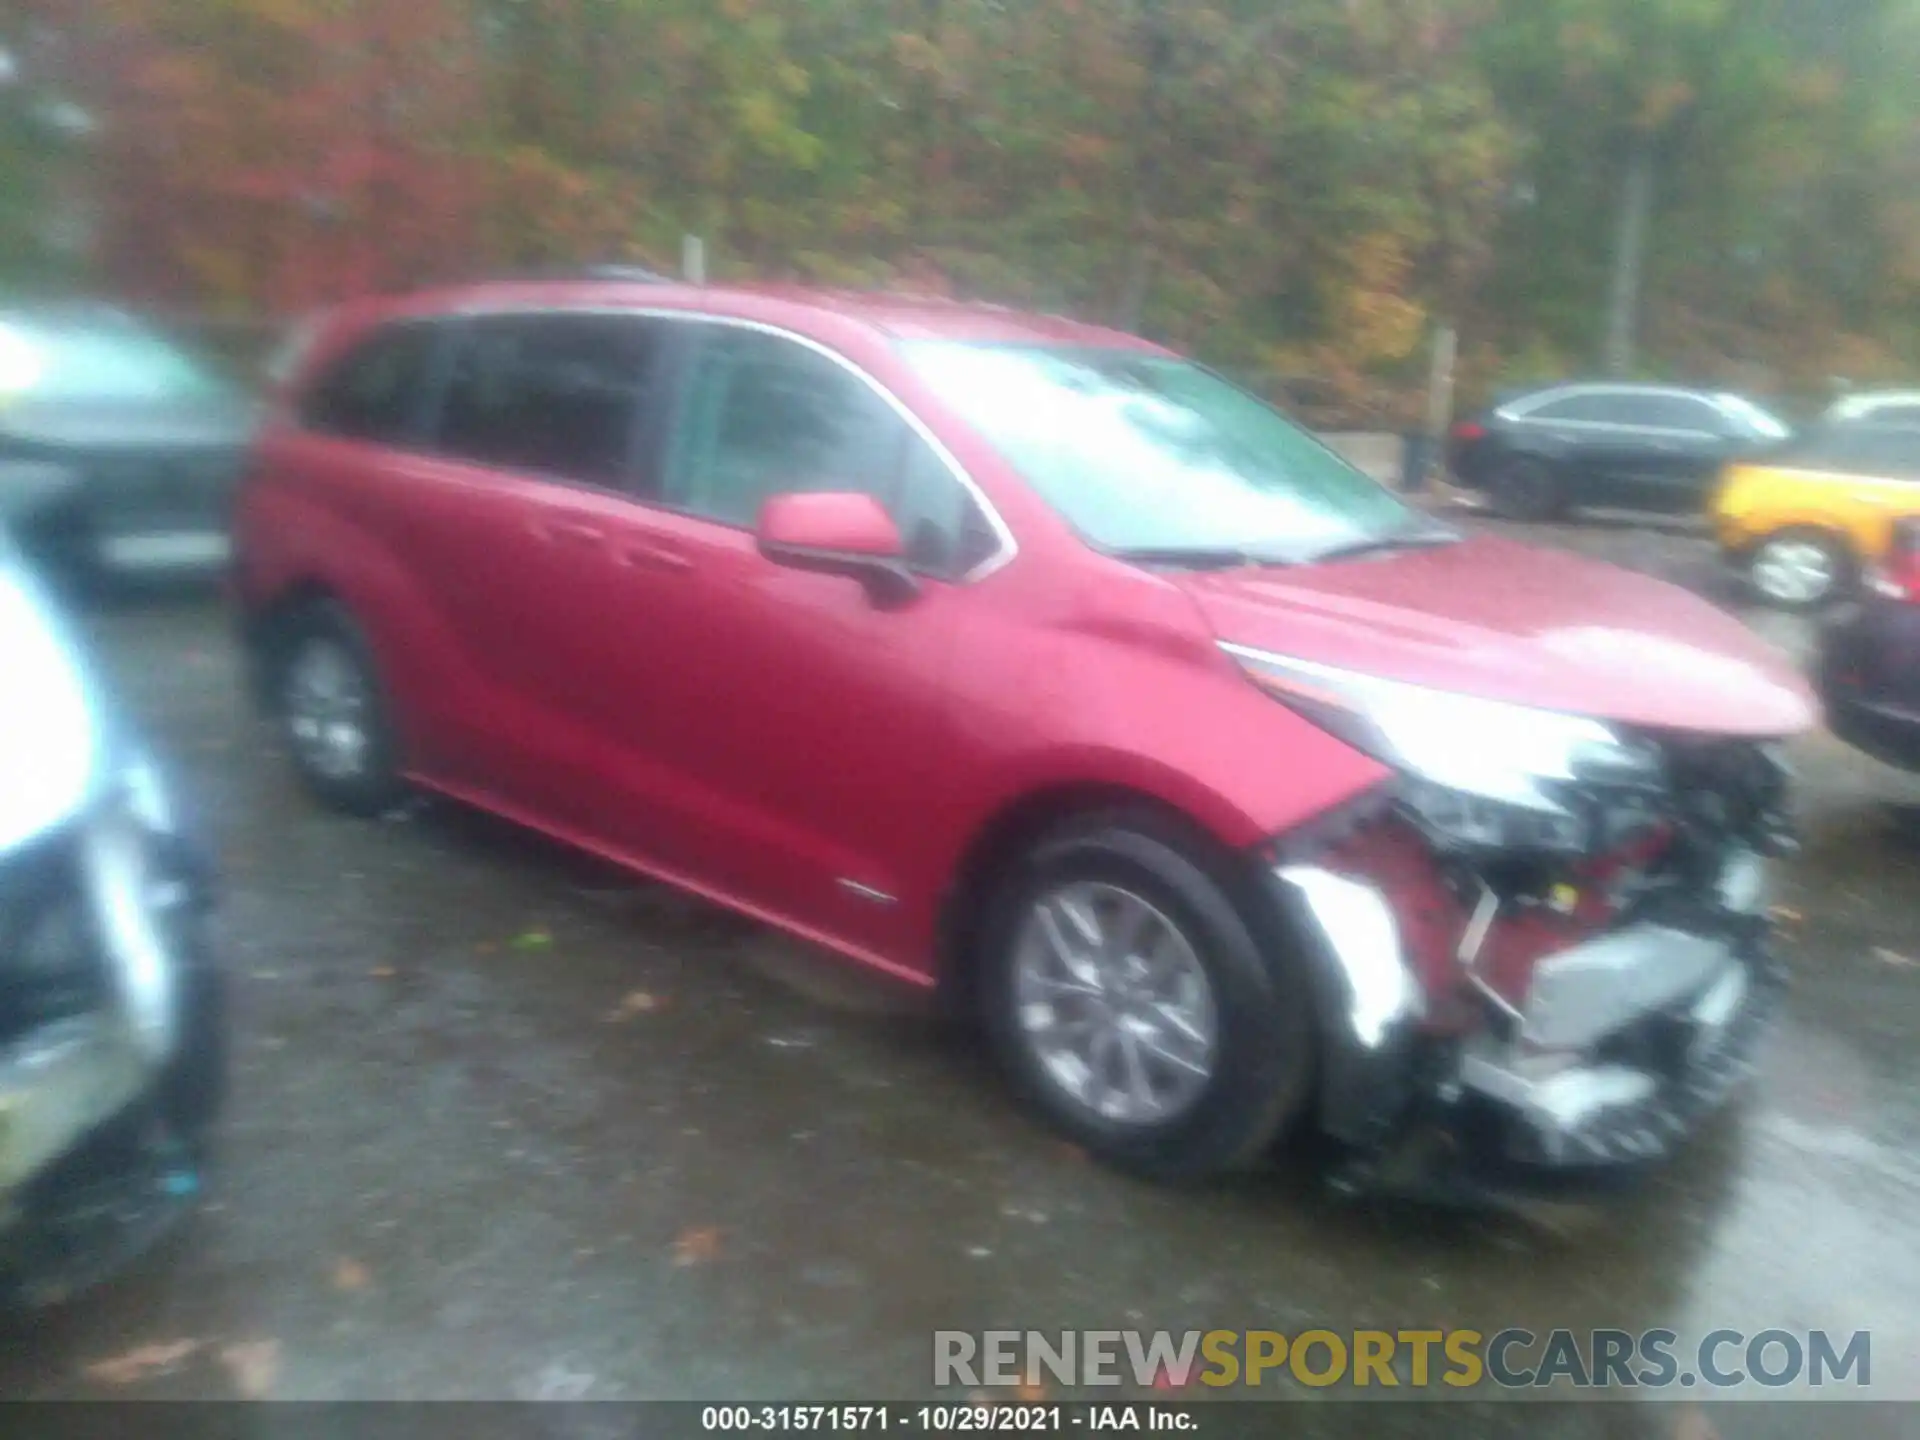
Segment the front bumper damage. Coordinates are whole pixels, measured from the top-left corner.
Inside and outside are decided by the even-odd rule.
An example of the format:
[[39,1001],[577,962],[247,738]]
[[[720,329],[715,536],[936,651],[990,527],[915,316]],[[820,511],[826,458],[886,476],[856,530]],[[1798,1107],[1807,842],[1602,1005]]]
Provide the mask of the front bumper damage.
[[209,874],[195,851],[178,837],[153,831],[122,806],[108,802],[0,858],[0,1306],[52,1304],[108,1276],[186,1213],[199,1187],[205,1137],[219,1100],[224,1066],[219,979],[205,937]]
[[1336,1181],[1347,1189],[1415,1191],[1431,1198],[1476,1199],[1594,1179],[1665,1159],[1696,1131],[1750,1072],[1753,1055],[1784,990],[1784,973],[1770,955],[1758,856],[1731,854],[1715,894],[1672,918],[1646,919],[1605,932],[1540,960],[1520,1004],[1493,1003],[1486,1023],[1461,1032],[1436,1032],[1389,897],[1365,881],[1310,864],[1281,864],[1270,873],[1274,891],[1314,953],[1322,1022],[1321,1127],[1352,1152]]

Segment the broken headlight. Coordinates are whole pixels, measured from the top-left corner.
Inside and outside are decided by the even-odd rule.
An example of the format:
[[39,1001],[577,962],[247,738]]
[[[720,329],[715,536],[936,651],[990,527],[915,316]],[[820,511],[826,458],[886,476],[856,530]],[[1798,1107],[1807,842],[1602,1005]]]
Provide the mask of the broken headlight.
[[1484,850],[1586,853],[1613,840],[1611,819],[1581,805],[1578,791],[1597,784],[1626,794],[1663,785],[1664,764],[1658,748],[1623,736],[1599,720],[1419,686],[1230,645],[1222,645],[1257,684],[1310,720],[1402,774],[1401,801],[1412,817],[1442,846]]

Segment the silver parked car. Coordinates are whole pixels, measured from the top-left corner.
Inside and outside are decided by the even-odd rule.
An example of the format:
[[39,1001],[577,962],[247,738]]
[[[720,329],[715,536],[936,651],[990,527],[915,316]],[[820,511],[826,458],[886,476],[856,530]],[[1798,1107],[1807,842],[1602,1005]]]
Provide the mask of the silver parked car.
[[254,421],[255,405],[243,391],[155,327],[119,309],[95,303],[0,303],[0,520],[10,520],[22,545],[67,569],[98,575],[212,570],[225,563],[230,500]]
[[37,1305],[60,1300],[114,1271],[187,1211],[199,1186],[209,1132],[221,1097],[225,1058],[221,980],[204,932],[210,885],[198,848],[187,837],[167,786],[90,668],[20,555],[0,534],[0,1306]]

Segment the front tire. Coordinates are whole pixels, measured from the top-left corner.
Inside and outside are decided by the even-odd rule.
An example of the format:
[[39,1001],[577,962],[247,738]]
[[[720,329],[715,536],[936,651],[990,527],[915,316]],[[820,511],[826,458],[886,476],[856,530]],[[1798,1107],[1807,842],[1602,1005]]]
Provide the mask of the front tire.
[[1305,1107],[1314,1066],[1313,1033],[1305,986],[1291,957],[1264,952],[1200,842],[1149,812],[1113,812],[1070,823],[1040,842],[998,889],[983,936],[983,1001],[994,1046],[1017,1088],[1074,1142],[1120,1169],[1159,1179],[1192,1181],[1244,1166],[1263,1154]]
[[301,778],[318,798],[339,810],[362,816],[376,816],[398,802],[404,791],[389,704],[365,635],[344,607],[329,599],[305,607],[289,620],[277,646],[275,677],[275,713]]

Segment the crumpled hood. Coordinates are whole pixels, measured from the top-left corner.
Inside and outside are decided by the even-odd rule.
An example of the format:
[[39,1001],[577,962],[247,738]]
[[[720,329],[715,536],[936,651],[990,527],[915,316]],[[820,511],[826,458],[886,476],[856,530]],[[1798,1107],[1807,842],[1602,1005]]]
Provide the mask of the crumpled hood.
[[83,662],[37,588],[0,539],[0,856],[77,812],[85,804],[99,775],[107,746],[104,721]]
[[1222,641],[1411,683],[1651,728],[1742,736],[1784,736],[1812,728],[1820,715],[1807,682],[1789,662],[1734,618],[1676,586],[1584,558],[1489,537],[1473,537],[1458,544],[1304,568],[1180,573],[1170,577],[1193,597]]

